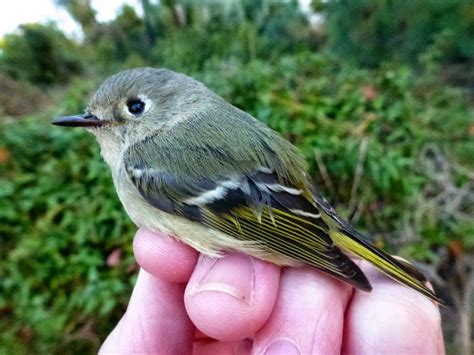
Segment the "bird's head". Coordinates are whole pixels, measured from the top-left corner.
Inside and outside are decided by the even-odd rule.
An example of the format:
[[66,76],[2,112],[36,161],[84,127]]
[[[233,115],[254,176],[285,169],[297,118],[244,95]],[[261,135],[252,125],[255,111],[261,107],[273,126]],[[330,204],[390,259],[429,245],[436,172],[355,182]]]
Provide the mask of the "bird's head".
[[69,127],[83,127],[95,134],[104,154],[104,150],[111,149],[121,151],[123,147],[134,143],[188,118],[192,112],[206,105],[215,95],[199,82],[187,76],[166,69],[146,68],[137,68],[120,72],[105,80],[93,96],[84,114],[62,117],[53,121],[54,125]]

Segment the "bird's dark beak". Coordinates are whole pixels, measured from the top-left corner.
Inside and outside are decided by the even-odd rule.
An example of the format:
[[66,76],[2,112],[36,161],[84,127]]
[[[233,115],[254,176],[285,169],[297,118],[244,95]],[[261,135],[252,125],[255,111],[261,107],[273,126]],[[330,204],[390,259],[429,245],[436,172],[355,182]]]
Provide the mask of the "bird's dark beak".
[[51,122],[54,126],[55,125],[67,127],[101,127],[104,123],[104,121],[99,120],[97,117],[89,113],[85,113],[85,114],[73,116],[67,116],[58,118]]

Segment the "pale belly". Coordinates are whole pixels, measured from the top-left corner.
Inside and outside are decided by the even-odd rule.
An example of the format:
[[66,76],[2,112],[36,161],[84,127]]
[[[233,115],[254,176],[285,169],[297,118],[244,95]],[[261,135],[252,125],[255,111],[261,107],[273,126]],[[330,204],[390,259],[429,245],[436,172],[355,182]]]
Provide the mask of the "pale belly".
[[189,245],[200,252],[212,257],[221,257],[225,251],[239,251],[270,262],[280,265],[298,265],[296,261],[288,258],[280,254],[265,250],[254,242],[244,241],[240,240],[221,232],[177,216],[167,213],[156,208],[149,204],[141,195],[126,175],[124,169],[120,169],[118,174],[113,176],[117,193],[128,215],[138,227],[142,227],[155,232],[162,232],[171,236]]

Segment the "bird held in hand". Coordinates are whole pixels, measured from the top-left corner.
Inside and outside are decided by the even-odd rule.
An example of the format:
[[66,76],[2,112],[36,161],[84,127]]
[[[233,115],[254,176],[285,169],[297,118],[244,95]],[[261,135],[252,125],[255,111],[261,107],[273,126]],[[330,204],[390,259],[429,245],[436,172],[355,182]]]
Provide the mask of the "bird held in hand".
[[309,181],[306,162],[297,148],[250,115],[228,103],[193,78],[165,69],[139,68],[121,72],[107,79],[93,96],[85,114],[58,118],[52,124],[69,127],[84,127],[95,135],[101,147],[101,154],[110,167],[117,193],[127,213],[137,226],[169,234],[209,256],[219,256],[225,250],[239,251],[284,266],[311,265],[361,290],[370,291],[371,285],[362,271],[346,254],[367,260],[388,276],[439,303],[437,296],[425,285],[426,281],[422,274],[407,261],[390,255],[372,245],[346,221],[342,219]]

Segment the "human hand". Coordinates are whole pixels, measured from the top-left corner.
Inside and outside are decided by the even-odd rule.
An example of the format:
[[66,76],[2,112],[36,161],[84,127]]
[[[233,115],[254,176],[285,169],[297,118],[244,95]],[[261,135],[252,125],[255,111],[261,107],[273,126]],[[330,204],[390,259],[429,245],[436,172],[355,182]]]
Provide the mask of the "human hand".
[[314,269],[308,268],[282,268],[242,254],[231,253],[218,260],[201,255],[189,247],[171,238],[140,229],[134,239],[134,253],[141,268],[127,311],[102,346],[100,353],[217,354],[338,354],[342,352],[353,354],[383,353],[412,354],[444,354],[444,348],[439,312],[436,305],[415,292],[392,281],[363,261],[359,265],[372,283],[373,289],[371,293],[359,291]]

